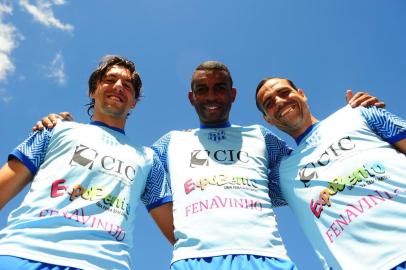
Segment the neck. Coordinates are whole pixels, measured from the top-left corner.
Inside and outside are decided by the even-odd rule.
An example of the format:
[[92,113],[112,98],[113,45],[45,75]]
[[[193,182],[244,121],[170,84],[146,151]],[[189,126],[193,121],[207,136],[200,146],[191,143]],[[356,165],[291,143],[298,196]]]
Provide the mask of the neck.
[[285,132],[289,134],[292,138],[296,140],[299,137],[310,127],[315,123],[319,121],[312,115],[311,115],[309,119],[299,127],[296,129],[289,130],[285,130]]
[[126,122],[126,119],[118,118],[113,117],[109,115],[98,115],[95,113],[92,118],[92,121],[99,121],[104,123],[109,126],[117,128],[124,130]]
[[214,123],[206,123],[200,122],[200,127],[203,128],[220,128],[229,127],[231,125],[229,121],[228,120],[224,122]]

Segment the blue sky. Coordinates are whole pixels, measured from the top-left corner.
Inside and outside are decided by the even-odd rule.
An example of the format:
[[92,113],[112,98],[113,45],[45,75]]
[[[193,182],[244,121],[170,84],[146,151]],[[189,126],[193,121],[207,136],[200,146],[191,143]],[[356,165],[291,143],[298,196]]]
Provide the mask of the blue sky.
[[[50,112],[70,111],[80,123],[89,121],[84,105],[87,101],[87,78],[104,54],[119,54],[134,60],[143,80],[144,98],[136,107],[127,124],[127,134],[140,144],[149,145],[169,130],[198,127],[198,119],[187,98],[192,71],[199,63],[206,60],[220,60],[229,66],[238,92],[231,114],[231,122],[242,125],[258,123],[266,125],[255,106],[254,95],[256,85],[262,78],[270,75],[288,77],[306,92],[314,116],[322,119],[345,104],[344,93],[346,89],[366,90],[386,102],[388,110],[406,118],[404,104],[406,100],[405,82],[406,68],[406,3],[402,0],[381,1],[375,0],[322,0],[292,1],[260,0],[252,1],[230,0],[173,0],[169,1],[131,0],[112,1],[102,0],[18,0],[8,1],[0,0],[0,115],[1,133],[0,158],[5,162],[10,151],[27,136],[33,123]],[[171,258],[171,247],[160,234],[143,207],[139,207],[133,260],[133,269],[167,269]],[[289,253],[300,269],[320,269],[319,262],[289,209],[285,208],[276,210],[280,229]],[[9,211],[17,206],[24,194],[20,194],[0,212],[0,227],[4,226]],[[282,133],[275,132],[293,146],[293,141]]]

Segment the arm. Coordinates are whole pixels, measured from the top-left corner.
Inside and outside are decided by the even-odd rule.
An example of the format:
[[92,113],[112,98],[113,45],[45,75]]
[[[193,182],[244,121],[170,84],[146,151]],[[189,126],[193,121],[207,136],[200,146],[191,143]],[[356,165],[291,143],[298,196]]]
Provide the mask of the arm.
[[397,150],[398,150],[404,154],[406,154],[406,139],[402,139],[404,140],[401,140],[393,144]]
[[10,159],[0,170],[0,210],[13,198],[29,183],[33,176],[29,170],[17,159]]
[[68,112],[61,112],[58,114],[52,113],[44,117],[39,121],[32,127],[32,131],[42,130],[46,127],[50,129],[51,129],[56,126],[57,120],[58,119],[62,119],[68,121],[73,121],[73,119],[72,115]]
[[174,234],[173,216],[172,211],[172,202],[170,202],[162,205],[151,210],[150,214],[161,231],[172,245],[176,242]]
[[371,106],[375,106],[381,108],[385,108],[385,103],[380,101],[379,99],[373,96],[369,95],[369,93],[365,92],[358,92],[354,95],[353,96],[352,90],[347,90],[346,93],[346,100],[349,105],[353,108],[360,106],[366,107]]

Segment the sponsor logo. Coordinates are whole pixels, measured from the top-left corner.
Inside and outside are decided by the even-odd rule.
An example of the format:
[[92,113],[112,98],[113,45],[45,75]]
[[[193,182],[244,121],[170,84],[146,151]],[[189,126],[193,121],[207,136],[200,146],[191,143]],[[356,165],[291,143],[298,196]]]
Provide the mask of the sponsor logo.
[[251,199],[241,198],[231,198],[216,196],[212,197],[212,198],[195,202],[185,207],[185,217],[208,211],[223,208],[236,208],[249,210],[254,211],[262,211],[263,207],[260,201]]
[[93,228],[98,232],[103,232],[108,234],[120,242],[124,240],[126,236],[126,233],[122,227],[100,218],[96,216],[88,215],[83,208],[79,208],[72,211],[52,209],[42,209],[38,215],[40,218],[50,216],[59,216],[64,218],[84,225]]
[[346,208],[337,216],[325,232],[325,234],[331,244],[340,238],[349,228],[354,220],[360,218],[369,211],[378,210],[380,206],[384,206],[382,205],[388,203],[392,200],[395,200],[397,196],[404,194],[406,191],[398,188],[395,188],[392,192],[377,190],[360,198],[353,196],[359,200],[347,204]]
[[299,176],[301,180],[305,187],[309,187],[312,179],[318,178],[317,169],[321,167],[327,166],[332,161],[336,159],[345,153],[354,149],[355,145],[349,136],[341,138],[336,142],[332,144],[328,147],[324,151],[318,158],[317,160],[306,164],[299,169]]
[[321,191],[317,200],[312,199],[310,203],[310,208],[313,214],[319,219],[321,214],[322,214],[323,208],[326,204],[329,208],[332,204],[329,198],[343,191],[346,187],[349,190],[353,189],[355,185],[363,187],[372,184],[377,180],[382,181],[388,178],[387,177],[384,165],[377,163],[371,165],[364,165],[361,167],[354,170],[351,174],[344,176],[339,176],[330,181],[328,187]]
[[103,209],[123,216],[127,219],[130,212],[130,205],[125,198],[115,196],[106,192],[104,186],[98,186],[84,187],[80,185],[74,185],[72,186],[64,185],[66,181],[65,179],[60,179],[54,181],[51,186],[51,198],[59,197],[65,195],[69,196],[70,201],[76,200],[78,198],[89,201],[99,201],[95,204],[99,207]]
[[190,157],[190,167],[193,168],[204,166],[209,166],[211,161],[214,161],[215,163],[219,163],[227,165],[228,164],[233,164],[237,162],[243,163],[247,164],[249,162],[250,158],[249,154],[244,151],[230,149],[228,150],[221,149],[223,150],[208,151],[210,150],[192,150]]
[[224,189],[247,189],[254,190],[258,188],[254,180],[252,180],[246,177],[233,176],[229,176],[221,174],[219,175],[214,175],[210,177],[201,178],[197,180],[189,179],[184,184],[184,189],[186,194],[188,194],[195,190],[199,190],[204,191],[207,187],[211,186],[224,187]]
[[93,170],[96,163],[98,168],[102,168],[100,170],[106,173],[115,175],[123,179],[127,180],[131,182],[134,180],[134,176],[136,171],[134,167],[130,165],[116,157],[108,155],[101,155],[97,151],[86,146],[81,144],[82,145],[76,146],[73,156],[69,164],[72,166],[82,166],[90,170]]

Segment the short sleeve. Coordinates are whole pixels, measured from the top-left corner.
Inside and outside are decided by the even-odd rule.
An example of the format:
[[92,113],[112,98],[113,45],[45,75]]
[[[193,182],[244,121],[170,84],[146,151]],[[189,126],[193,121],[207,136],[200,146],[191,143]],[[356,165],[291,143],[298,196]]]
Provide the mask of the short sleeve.
[[379,136],[384,140],[392,144],[406,138],[406,121],[403,119],[381,108],[373,107],[364,108],[360,108],[360,112],[370,128]]
[[290,153],[292,150],[285,142],[275,135],[269,130],[264,127],[261,127],[261,131],[264,137],[267,150],[268,154],[268,174],[269,196],[271,200],[273,207],[277,207],[287,205],[286,201],[283,197],[280,186],[279,168],[282,158]]
[[153,153],[153,163],[151,169],[147,178],[146,185],[144,192],[141,197],[142,201],[146,206],[149,211],[161,205],[172,201],[172,196],[169,182],[167,176],[167,174],[161,162],[156,153]]
[[45,129],[41,131],[36,131],[30,134],[31,135],[9,154],[8,159],[9,160],[13,158],[17,159],[23,163],[30,171],[34,176],[41,165],[44,161],[47,151],[50,140],[52,136],[53,130]]

